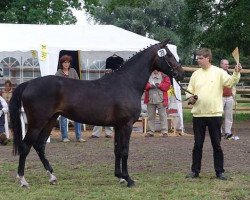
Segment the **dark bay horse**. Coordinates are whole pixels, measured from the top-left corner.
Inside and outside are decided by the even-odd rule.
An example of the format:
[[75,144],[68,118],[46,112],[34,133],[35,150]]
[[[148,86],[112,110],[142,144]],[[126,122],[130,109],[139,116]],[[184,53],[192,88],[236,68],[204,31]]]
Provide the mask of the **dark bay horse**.
[[[114,142],[115,164],[115,176],[120,179],[125,179],[129,187],[134,185],[134,181],[130,177],[128,173],[127,163],[129,150],[129,143],[133,124],[138,120],[141,110],[141,97],[144,91],[144,87],[148,80],[152,71],[156,69],[166,74],[179,80],[183,79],[184,73],[182,68],[171,51],[168,49],[167,40],[160,43],[153,45],[138,53],[127,61],[115,72],[108,74],[97,80],[89,81],[71,79],[52,75],[38,78],[32,80],[21,84],[15,89],[9,106],[10,118],[12,126],[14,142],[14,155],[19,154],[19,163],[17,176],[20,180],[21,186],[28,187],[28,183],[24,177],[24,171],[26,158],[29,153],[32,146],[36,151],[48,174],[50,183],[54,184],[57,179],[53,174],[53,170],[49,162],[45,156],[45,150],[46,142],[60,114],[68,118],[81,123],[104,126],[113,126],[115,131]],[[28,123],[27,132],[24,139],[22,139],[21,123],[20,118],[20,111],[22,104],[26,114]]]

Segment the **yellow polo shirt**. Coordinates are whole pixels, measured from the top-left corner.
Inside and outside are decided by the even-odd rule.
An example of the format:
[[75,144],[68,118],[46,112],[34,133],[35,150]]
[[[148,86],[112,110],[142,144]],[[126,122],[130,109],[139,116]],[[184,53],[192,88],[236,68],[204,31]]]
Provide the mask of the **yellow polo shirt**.
[[[238,83],[240,78],[240,73],[234,72],[232,76],[231,76],[224,70],[215,66],[211,65],[208,69],[203,69],[201,68],[197,70],[192,74],[187,90],[194,94],[198,96],[198,99],[194,105],[191,111],[194,117],[209,117],[222,116],[223,110],[223,103],[222,99],[223,89],[224,86],[228,87],[232,87]],[[189,94],[187,94],[187,97],[192,96]]]

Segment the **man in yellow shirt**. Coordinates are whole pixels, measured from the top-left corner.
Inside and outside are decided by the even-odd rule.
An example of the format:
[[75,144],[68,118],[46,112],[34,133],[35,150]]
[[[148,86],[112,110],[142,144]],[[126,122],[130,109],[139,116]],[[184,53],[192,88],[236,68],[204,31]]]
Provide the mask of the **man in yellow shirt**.
[[[221,180],[225,180],[227,179],[224,174],[224,159],[223,152],[221,146],[221,128],[222,122],[223,106],[222,95],[224,86],[228,87],[232,87],[239,81],[240,77],[241,66],[240,64],[235,67],[235,71],[231,77],[226,71],[211,64],[212,56],[211,50],[206,48],[201,48],[197,53],[197,58],[198,64],[201,68],[197,70],[192,74],[187,90],[199,98],[190,97],[190,102],[193,106],[191,112],[193,116],[194,148],[193,147],[192,162],[191,173],[187,175],[187,178],[198,178],[201,168],[202,153],[203,145],[205,137],[206,127],[208,127],[210,137],[213,148],[214,166],[216,177]],[[192,95],[187,94],[187,98]]]

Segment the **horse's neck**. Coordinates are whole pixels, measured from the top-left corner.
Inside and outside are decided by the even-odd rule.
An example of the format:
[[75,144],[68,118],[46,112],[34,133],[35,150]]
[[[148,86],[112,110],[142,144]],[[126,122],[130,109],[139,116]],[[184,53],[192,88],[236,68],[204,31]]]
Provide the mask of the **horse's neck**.
[[126,67],[125,65],[124,73],[128,74],[125,76],[126,82],[128,81],[132,83],[133,88],[135,88],[143,94],[145,86],[148,81],[152,70],[151,70],[153,63],[154,59],[152,55],[154,54],[150,51],[144,51],[137,55],[130,61],[129,60]]

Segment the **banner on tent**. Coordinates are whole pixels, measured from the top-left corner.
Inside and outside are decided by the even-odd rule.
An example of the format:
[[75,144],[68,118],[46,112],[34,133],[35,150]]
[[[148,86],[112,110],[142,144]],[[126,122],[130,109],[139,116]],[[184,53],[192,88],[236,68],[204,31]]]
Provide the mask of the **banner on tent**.
[[33,58],[38,58],[37,53],[35,50],[32,50],[31,53]]
[[41,53],[41,58],[40,59],[41,61],[45,61],[47,58],[48,50],[47,49],[47,45],[43,44],[42,44],[40,49]]

